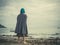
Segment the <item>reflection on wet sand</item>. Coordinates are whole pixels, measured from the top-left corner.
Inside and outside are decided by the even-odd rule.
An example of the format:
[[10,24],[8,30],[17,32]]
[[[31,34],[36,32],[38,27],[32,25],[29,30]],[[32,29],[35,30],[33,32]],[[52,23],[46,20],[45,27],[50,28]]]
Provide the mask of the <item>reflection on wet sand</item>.
[[[60,45],[60,38],[59,37],[53,38],[55,37],[45,38],[39,38],[27,37],[26,40],[27,44],[25,45]],[[5,45],[5,44],[9,45],[7,44],[12,45],[18,45],[17,37],[14,35],[15,36],[11,35],[0,35],[0,45]],[[21,43],[19,44],[23,45],[25,44]]]

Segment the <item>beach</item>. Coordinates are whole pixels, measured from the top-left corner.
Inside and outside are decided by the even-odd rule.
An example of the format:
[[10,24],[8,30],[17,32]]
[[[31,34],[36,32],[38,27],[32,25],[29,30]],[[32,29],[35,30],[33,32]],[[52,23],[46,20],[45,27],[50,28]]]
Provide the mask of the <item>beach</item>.
[[60,38],[59,37],[55,38],[52,37],[48,38],[39,38],[27,37],[26,40],[27,44],[19,43],[18,44],[17,37],[16,36],[10,35],[0,35],[0,45],[60,45]]

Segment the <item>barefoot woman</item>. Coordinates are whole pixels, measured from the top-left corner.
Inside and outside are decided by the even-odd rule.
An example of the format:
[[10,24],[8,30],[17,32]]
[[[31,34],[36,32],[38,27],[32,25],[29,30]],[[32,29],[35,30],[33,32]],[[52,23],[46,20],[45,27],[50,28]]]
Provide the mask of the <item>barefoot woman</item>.
[[24,7],[23,9],[22,7],[20,13],[17,17],[17,22],[16,26],[15,33],[17,33],[18,38],[18,42],[22,41],[20,39],[20,37],[23,37],[23,42],[25,42],[25,36],[26,38],[28,33],[27,28],[27,15],[25,13]]

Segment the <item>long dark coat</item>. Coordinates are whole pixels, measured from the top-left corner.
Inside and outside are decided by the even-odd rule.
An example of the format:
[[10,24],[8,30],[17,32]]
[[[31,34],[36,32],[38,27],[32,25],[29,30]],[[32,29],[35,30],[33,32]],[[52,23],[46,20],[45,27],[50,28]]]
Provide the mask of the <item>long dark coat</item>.
[[17,22],[16,26],[15,33],[23,34],[27,35],[25,34],[28,34],[27,27],[27,18],[26,14],[19,14],[17,17]]

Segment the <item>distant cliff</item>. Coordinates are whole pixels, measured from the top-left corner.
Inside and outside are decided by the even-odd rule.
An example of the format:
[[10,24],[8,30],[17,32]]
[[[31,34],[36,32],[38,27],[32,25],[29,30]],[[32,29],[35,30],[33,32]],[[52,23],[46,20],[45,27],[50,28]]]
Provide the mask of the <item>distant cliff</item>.
[[0,28],[6,28],[6,27],[0,24]]

